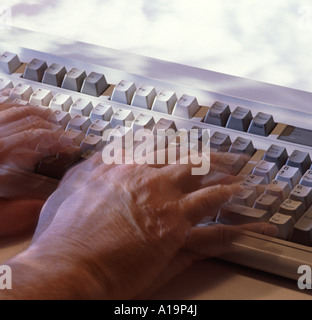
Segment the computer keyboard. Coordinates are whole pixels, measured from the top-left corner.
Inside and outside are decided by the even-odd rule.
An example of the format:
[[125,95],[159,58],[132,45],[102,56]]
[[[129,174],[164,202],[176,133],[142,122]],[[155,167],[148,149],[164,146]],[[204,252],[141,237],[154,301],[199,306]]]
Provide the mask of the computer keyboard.
[[[312,265],[312,145],[311,110],[307,109],[310,104],[312,94],[271,85],[245,82],[238,78],[156,60],[140,57],[118,64],[114,59],[117,51],[98,48],[76,42],[75,47],[87,53],[76,56],[61,40],[50,46],[54,50],[39,51],[12,43],[8,35],[0,44],[0,103],[12,103],[24,105],[42,106],[53,109],[54,121],[66,130],[60,140],[61,144],[74,146],[65,153],[59,153],[55,156],[42,159],[34,174],[1,165],[1,178],[0,195],[5,196],[12,193],[18,194],[36,187],[44,196],[51,194],[66,171],[78,162],[104,147],[102,136],[107,129],[171,129],[175,131],[196,129],[200,130],[209,129],[211,151],[225,153],[221,165],[231,167],[235,174],[245,176],[242,185],[245,189],[232,197],[230,201],[221,208],[215,222],[233,225],[257,222],[269,222],[278,228],[277,238],[245,231],[233,244],[233,252],[222,257],[233,262],[293,279],[298,279],[297,269],[302,265]],[[285,98],[285,105],[268,102],[270,95],[285,95],[276,99]],[[30,34],[24,30],[12,29],[12,35]],[[215,90],[214,80],[220,84],[220,91],[209,89],[209,85]],[[5,173],[10,173],[14,178],[5,180]],[[241,154],[248,156],[248,160],[242,160]],[[93,48],[96,58],[91,58]],[[241,89],[243,83],[250,85]],[[265,88],[269,94],[262,95]],[[254,91],[255,100],[250,98]],[[257,96],[257,86],[261,95]],[[135,67],[137,72],[131,72]]]

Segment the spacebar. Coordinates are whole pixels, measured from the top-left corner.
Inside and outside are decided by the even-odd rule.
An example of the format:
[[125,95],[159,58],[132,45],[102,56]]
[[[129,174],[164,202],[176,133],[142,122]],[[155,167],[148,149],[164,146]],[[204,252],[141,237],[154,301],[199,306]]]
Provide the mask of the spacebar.
[[13,198],[29,197],[33,198],[46,200],[56,189],[59,183],[58,180],[53,179],[29,172],[15,168],[5,165],[0,165],[0,198],[12,199]]

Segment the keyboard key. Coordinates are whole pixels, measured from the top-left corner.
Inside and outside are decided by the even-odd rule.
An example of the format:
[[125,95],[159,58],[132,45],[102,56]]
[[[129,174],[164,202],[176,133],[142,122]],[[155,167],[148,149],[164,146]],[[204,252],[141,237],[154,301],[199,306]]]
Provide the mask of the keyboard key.
[[267,114],[260,112],[259,112],[253,120],[252,120],[248,130],[248,132],[254,134],[263,136],[267,136],[272,132],[276,125],[276,123],[275,123],[272,115]]
[[237,175],[244,167],[246,163],[246,160],[238,154],[228,153],[226,153],[221,157],[220,162],[220,166],[225,169],[231,174],[233,175]]
[[299,201],[302,202],[305,208],[306,209],[311,206],[312,202],[312,188],[310,187],[300,185],[296,185],[294,189],[291,192],[289,196],[290,199],[295,201]]
[[311,165],[311,159],[309,153],[300,151],[299,150],[295,150],[289,157],[286,163],[286,165],[299,168],[301,173],[303,174],[308,170]]
[[59,87],[61,87],[62,83],[67,72],[66,68],[64,66],[54,63],[50,66],[50,67],[45,70],[42,81],[43,83]]
[[275,213],[271,218],[269,221],[269,223],[277,227],[278,233],[277,238],[284,240],[288,239],[294,227],[295,223],[294,219],[290,216],[279,213]]
[[261,209],[267,211],[270,215],[271,217],[274,213],[278,212],[278,210],[281,204],[281,201],[277,197],[267,194],[263,193],[265,194],[260,195],[256,200],[253,207],[259,209]]
[[162,118],[156,123],[155,127],[154,125],[153,134],[156,135],[162,131],[165,132],[169,131],[167,130],[173,130],[171,131],[176,132],[177,130],[176,126],[174,122],[174,121]]
[[64,112],[69,112],[70,108],[73,103],[72,97],[68,95],[61,93],[57,93],[54,97],[50,102],[49,107],[55,110],[66,111]]
[[114,112],[112,106],[110,105],[99,104],[91,111],[90,115],[91,121],[94,122],[97,120],[110,121],[111,117],[112,116]]
[[23,78],[34,81],[39,82],[41,82],[45,71],[47,68],[47,64],[45,61],[38,59],[34,58],[26,67],[23,76]]
[[62,148],[57,155],[58,160],[59,159],[63,159],[68,160],[75,162],[79,161],[82,153],[82,151],[80,147],[68,146],[63,148]]
[[134,119],[134,116],[131,110],[123,109],[119,108],[112,116],[110,121],[113,128],[119,125],[122,126],[131,127],[132,123]]
[[147,129],[151,131],[152,131],[155,125],[155,121],[153,117],[149,115],[141,114],[135,118],[135,119],[132,124],[132,129],[134,133],[139,130],[143,129]]
[[91,134],[90,134],[82,141],[81,146],[82,152],[85,152],[90,150],[93,151],[102,151],[100,150],[104,148],[105,143],[102,138],[102,137],[97,135]]
[[69,121],[67,128],[67,130],[70,128],[74,130],[81,131],[85,133],[86,133],[91,124],[92,124],[90,118],[79,115],[77,115]]
[[0,94],[0,104],[7,103],[11,102],[10,101],[10,100],[9,96],[4,96]]
[[269,162],[262,160],[258,162],[258,163],[253,170],[253,172],[252,172],[254,175],[261,176],[265,177],[266,183],[270,183],[275,177],[278,172],[278,169],[275,163]]
[[81,91],[82,93],[98,97],[103,94],[106,89],[108,88],[108,84],[104,75],[95,72],[91,72],[89,76],[85,78],[82,87]]
[[257,198],[257,193],[253,190],[244,188],[243,190],[242,190],[238,193],[232,196],[231,200],[229,201],[231,202],[245,206],[250,207],[252,207]]
[[304,245],[308,246],[312,246],[312,208],[310,207],[307,212],[303,215],[295,225],[292,233],[290,237],[290,241]]
[[294,167],[291,167],[286,165],[282,167],[276,176],[275,179],[279,181],[283,181],[287,182],[290,186],[291,189],[293,189],[299,182],[301,178],[302,177],[299,169]]
[[312,170],[307,170],[305,174],[303,176],[300,181],[300,184],[305,186],[312,187]]
[[247,132],[249,126],[252,119],[252,114],[250,110],[241,107],[237,107],[231,114],[226,125],[227,128],[233,129],[235,130]]
[[261,176],[257,176],[253,174],[249,174],[240,185],[245,188],[253,190],[257,193],[258,196],[264,192],[265,186],[265,178]]
[[76,68],[72,68],[65,76],[61,86],[62,88],[77,92],[80,92],[83,82],[86,77],[86,72],[82,70]]
[[281,201],[283,201],[288,197],[291,190],[290,186],[287,182],[275,180],[272,180],[270,184],[266,187],[265,193],[271,195],[278,197]]
[[80,146],[81,144],[81,143],[85,137],[85,133],[81,131],[78,131],[70,128],[66,131],[64,132],[60,139],[60,143],[63,147],[72,146]]
[[53,98],[52,92],[50,90],[44,89],[39,88],[32,94],[30,98],[29,103],[34,106],[44,106],[48,107],[50,103],[50,102]]
[[242,153],[247,155],[252,156],[256,151],[251,140],[246,139],[241,137],[238,137],[233,143],[230,148],[229,151],[229,152],[236,153]]
[[124,104],[129,104],[130,106],[131,101],[136,90],[135,84],[134,83],[130,81],[123,80],[119,82],[115,87],[112,94],[111,100],[117,102]]
[[71,105],[70,110],[70,114],[73,116],[78,115],[86,117],[89,117],[90,114],[93,109],[93,105],[92,104],[89,100],[84,100],[86,99],[79,98]]
[[247,207],[237,204],[232,203],[228,203],[222,207],[217,217],[217,222],[224,224],[231,225],[240,225],[250,223],[262,222],[266,222],[270,219],[270,215],[267,211],[259,209]]
[[12,81],[8,80],[5,80],[0,78],[0,93],[2,90],[9,89],[13,88],[13,84]]
[[26,84],[20,83],[11,90],[10,94],[10,98],[11,100],[18,99],[25,101],[29,101],[30,97],[33,92],[31,86]]
[[208,112],[204,120],[204,122],[210,124],[225,127],[229,117],[231,113],[229,105],[219,102],[215,102],[211,107]]
[[281,205],[279,211],[279,212],[283,214],[292,216],[295,221],[297,221],[301,218],[305,211],[305,210],[304,206],[302,202],[289,199],[286,199]]
[[215,132],[211,137],[210,142],[210,146],[215,149],[216,149],[221,152],[227,152],[229,149],[232,143],[230,138],[229,135],[223,133],[217,132]]
[[65,130],[68,124],[71,119],[71,117],[69,113],[58,109],[55,109],[53,113],[49,118],[48,120],[51,121],[51,122],[61,126]]
[[100,136],[103,136],[104,132],[112,128],[110,122],[98,119],[96,121],[91,124],[87,132],[87,135],[92,134]]
[[17,55],[13,53],[7,52],[6,52],[0,56],[0,72],[3,72],[7,74],[11,74],[18,69],[21,65],[21,63]]
[[151,109],[152,107],[153,102],[157,94],[155,88],[151,86],[143,85],[141,85],[135,92],[132,100],[131,105],[139,107],[146,109]]
[[156,97],[153,104],[152,109],[154,111],[161,112],[167,114],[172,114],[173,109],[177,101],[177,97],[175,93],[175,92],[167,90],[162,90]]
[[265,154],[263,158],[264,160],[270,162],[274,162],[277,166],[279,170],[286,162],[288,158],[288,157],[287,151],[285,147],[283,147],[272,144]]
[[200,107],[196,98],[196,97],[191,96],[184,94],[177,102],[174,108],[173,113],[174,116],[181,117],[186,119],[190,119],[199,111]]

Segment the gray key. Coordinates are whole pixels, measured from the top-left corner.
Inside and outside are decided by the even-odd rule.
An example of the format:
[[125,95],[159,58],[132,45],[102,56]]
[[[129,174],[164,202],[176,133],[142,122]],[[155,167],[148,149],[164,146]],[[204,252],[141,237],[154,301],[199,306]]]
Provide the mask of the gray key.
[[272,115],[259,112],[256,116],[252,121],[249,127],[248,132],[254,134],[263,136],[267,136],[272,132],[276,125],[275,123]]
[[108,88],[108,85],[105,76],[101,74],[93,72],[87,77],[86,77],[83,83],[81,91],[83,93],[97,97],[98,97],[105,92],[104,91]]
[[286,163],[288,156],[287,151],[285,147],[278,146],[273,144],[270,147],[265,154],[263,158],[266,161],[275,163],[279,169]]
[[215,102],[211,107],[208,112],[204,120],[205,123],[221,126],[225,127],[229,117],[231,113],[229,106],[229,105],[219,102]]
[[82,70],[76,68],[72,68],[65,76],[63,82],[61,86],[62,88],[78,92],[80,92],[83,82],[86,77],[86,72]]
[[302,202],[289,199],[286,199],[282,204],[280,207],[279,212],[284,214],[292,216],[295,221],[297,221],[301,218],[305,211],[304,206],[302,203]]
[[246,139],[241,137],[238,137],[233,143],[229,150],[229,152],[236,153],[242,153],[252,156],[255,152],[256,151],[251,140]]
[[256,200],[253,207],[259,209],[261,209],[267,211],[270,215],[271,216],[278,211],[279,208],[281,203],[279,199],[277,197],[270,195],[263,193],[265,194],[260,195]]
[[3,73],[11,74],[22,65],[17,55],[13,53],[7,52],[6,52],[0,56],[0,72],[5,72]]
[[64,66],[54,63],[50,66],[50,67],[46,69],[43,77],[42,82],[47,84],[59,87],[61,87],[62,83],[66,73],[67,73],[66,69]]
[[229,128],[241,131],[243,131],[247,132],[249,126],[252,119],[252,114],[250,110],[241,107],[237,107],[232,113],[230,116],[228,121],[226,127]]
[[290,241],[304,245],[308,246],[312,246],[312,208],[310,207],[306,212],[295,225],[295,226],[292,233],[290,237]]
[[293,229],[295,222],[292,217],[288,215],[284,215],[279,213],[275,213],[269,221],[269,223],[276,226],[278,231],[278,233],[277,238],[285,240],[287,240]]
[[210,140],[210,145],[211,147],[216,149],[219,151],[224,152],[228,151],[231,145],[231,140],[229,136],[229,135],[218,132],[215,132],[212,136]]
[[294,189],[291,192],[289,196],[289,198],[293,200],[302,202],[305,208],[306,209],[311,206],[312,202],[312,188],[310,187],[300,185],[296,185]]
[[286,164],[286,165],[299,168],[300,172],[303,174],[308,170],[311,164],[311,159],[309,153],[300,151],[299,150],[295,150],[290,156],[287,161]]
[[27,65],[23,75],[23,78],[34,81],[41,82],[45,71],[47,68],[47,64],[45,61],[41,60],[35,58]]
[[232,203],[228,203],[222,207],[219,213],[217,218],[217,222],[224,224],[231,225],[240,225],[250,223],[262,222],[266,222],[270,219],[270,215],[267,211],[259,209],[247,207],[237,204]]

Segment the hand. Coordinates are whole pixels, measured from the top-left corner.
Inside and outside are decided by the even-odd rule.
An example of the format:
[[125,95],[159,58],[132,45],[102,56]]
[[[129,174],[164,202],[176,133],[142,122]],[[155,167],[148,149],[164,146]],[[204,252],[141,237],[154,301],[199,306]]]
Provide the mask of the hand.
[[[99,155],[70,171],[65,178],[60,187],[47,202],[42,211],[38,227],[31,248],[11,262],[24,266],[29,263],[37,272],[36,276],[40,278],[40,271],[51,276],[50,281],[39,285],[32,272],[28,273],[31,288],[36,283],[33,293],[45,291],[49,298],[91,298],[130,299],[147,296],[156,288],[187,267],[195,260],[220,254],[227,250],[229,242],[239,227],[221,226],[199,228],[195,227],[203,218],[209,216],[213,219],[222,203],[226,202],[239,187],[235,184],[227,185],[217,185],[192,189],[200,177],[191,175],[191,165],[170,165],[157,168],[146,165],[106,165],[101,163],[101,157]],[[218,163],[218,155],[212,157],[213,163]],[[54,291],[49,291],[49,285],[53,285]],[[57,262],[57,270],[52,266]]]
[[[62,131],[58,126],[48,121],[52,114],[52,110],[46,108],[26,106],[16,106],[5,104],[0,104],[0,163],[20,168],[25,170],[34,171],[36,166],[42,159],[45,155],[37,148],[40,143],[50,141],[57,143]],[[28,232],[34,231],[40,211],[45,201],[37,199],[35,194],[32,198],[6,199],[0,198],[0,237],[13,236]]]

